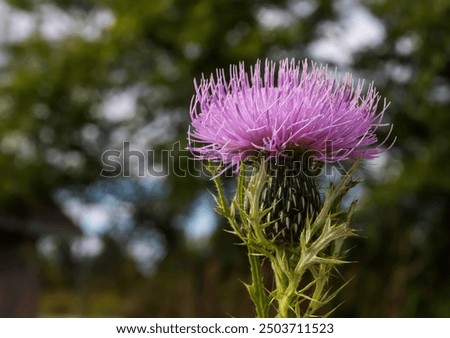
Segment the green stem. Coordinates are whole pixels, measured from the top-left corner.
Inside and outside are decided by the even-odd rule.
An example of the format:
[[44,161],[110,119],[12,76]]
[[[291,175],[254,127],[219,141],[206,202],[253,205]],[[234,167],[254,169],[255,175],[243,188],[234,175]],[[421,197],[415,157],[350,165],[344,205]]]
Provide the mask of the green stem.
[[289,318],[289,310],[290,298],[287,292],[289,281],[289,277],[286,272],[289,271],[284,265],[283,257],[279,255],[279,250],[276,250],[271,258],[271,263],[272,269],[274,273],[275,287],[274,291],[273,296],[276,301],[278,306],[277,311],[277,317],[282,318]]
[[297,313],[295,306],[297,297],[296,293],[301,277],[303,273],[297,274],[290,262],[286,257],[286,253],[277,248],[274,259],[272,262],[272,266],[275,276],[276,291],[274,295],[278,305],[277,312],[277,317],[282,318],[300,317],[300,313]]
[[248,249],[248,255],[250,264],[252,279],[252,284],[248,288],[250,296],[252,300],[255,305],[256,313],[257,318],[268,318],[268,304],[267,297],[266,293],[264,289],[263,278],[261,270],[261,263],[260,259],[250,247]]

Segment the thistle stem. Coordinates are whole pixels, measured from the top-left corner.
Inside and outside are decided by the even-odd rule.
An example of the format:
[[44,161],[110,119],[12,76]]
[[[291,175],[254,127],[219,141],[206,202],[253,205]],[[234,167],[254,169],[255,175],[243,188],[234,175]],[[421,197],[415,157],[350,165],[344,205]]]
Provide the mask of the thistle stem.
[[276,293],[275,298],[278,304],[277,314],[276,317],[281,318],[286,318],[299,317],[294,315],[292,306],[291,306],[294,296],[290,290],[292,290],[292,287],[289,287],[290,282],[286,285],[285,283],[280,283],[280,279],[276,279]]
[[253,250],[249,246],[248,251],[248,256],[250,265],[252,280],[252,284],[248,286],[248,290],[251,298],[255,306],[256,316],[258,318],[268,318],[268,309],[267,296],[265,290],[264,291],[263,277],[261,269],[262,264],[260,259]]
[[290,318],[294,317],[299,318],[301,317],[300,308],[298,305],[298,296],[297,292],[303,275],[306,270],[306,263],[302,258],[297,256],[297,258],[293,263],[292,259],[286,258],[286,253],[281,249],[276,249],[275,256],[272,260],[272,267],[275,277],[275,289],[274,298],[277,303],[277,317],[282,318]]

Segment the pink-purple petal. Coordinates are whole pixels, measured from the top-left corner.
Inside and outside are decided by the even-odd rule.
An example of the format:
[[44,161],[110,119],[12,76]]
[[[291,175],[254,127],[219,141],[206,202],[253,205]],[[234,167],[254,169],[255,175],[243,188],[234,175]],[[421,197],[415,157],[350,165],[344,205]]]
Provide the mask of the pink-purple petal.
[[189,148],[196,157],[223,163],[227,167],[236,167],[243,160],[256,151],[267,157],[277,156],[286,149],[311,150],[319,154],[317,158],[325,163],[358,158],[370,159],[380,155],[384,141],[379,145],[375,132],[381,126],[384,113],[388,105],[384,102],[382,109],[378,112],[378,107],[381,97],[371,83],[366,92],[363,96],[363,82],[359,80],[354,88],[351,74],[345,73],[342,82],[328,77],[327,68],[311,63],[285,59],[277,63],[266,60],[263,69],[260,60],[247,73],[243,63],[230,67],[230,76],[227,81],[224,70],[217,70],[216,75],[194,82],[195,94],[191,101],[190,112],[192,127],[188,132]]

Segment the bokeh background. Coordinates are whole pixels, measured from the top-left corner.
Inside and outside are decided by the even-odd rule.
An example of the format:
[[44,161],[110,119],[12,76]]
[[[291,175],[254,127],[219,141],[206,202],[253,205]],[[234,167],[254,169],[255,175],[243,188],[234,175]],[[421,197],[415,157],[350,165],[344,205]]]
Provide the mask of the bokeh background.
[[[184,176],[177,169],[193,166],[185,156],[190,101],[193,94],[193,79],[240,60],[252,64],[256,59],[311,58],[373,82],[391,104],[386,117],[395,127],[396,144],[378,160],[365,163],[359,173],[365,180],[354,193],[360,201],[354,225],[363,236],[349,243],[351,264],[341,268],[342,278],[352,280],[335,301],[337,317],[450,317],[450,19],[450,2],[446,0],[375,0],[371,1],[263,0],[0,0],[0,316],[153,317],[203,317],[254,316],[242,281],[249,281],[246,255],[233,236],[225,232],[224,220],[215,216],[209,191],[213,187],[207,177]],[[154,172],[139,176],[136,156],[130,161],[122,161],[124,175],[101,176],[103,152],[110,150],[123,151],[124,142],[129,142],[130,151],[153,151],[149,160]]]

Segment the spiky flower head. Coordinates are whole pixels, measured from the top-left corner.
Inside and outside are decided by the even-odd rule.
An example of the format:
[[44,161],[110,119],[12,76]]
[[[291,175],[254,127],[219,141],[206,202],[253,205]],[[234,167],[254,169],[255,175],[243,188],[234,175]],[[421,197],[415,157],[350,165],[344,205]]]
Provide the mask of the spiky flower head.
[[189,132],[190,149],[196,157],[222,163],[235,168],[248,157],[257,154],[268,157],[276,157],[286,150],[313,151],[320,162],[333,162],[351,159],[370,159],[379,155],[382,150],[375,133],[381,122],[387,104],[377,113],[380,96],[371,83],[363,96],[363,81],[358,81],[355,88],[351,74],[346,73],[341,81],[335,77],[331,78],[326,67],[312,63],[285,59],[277,63],[266,60],[263,73],[260,60],[247,73],[243,63],[230,67],[230,75],[227,81],[224,69],[217,70],[216,74],[195,83],[196,94],[193,98],[190,110],[192,128]]
[[[272,167],[266,171],[274,178],[268,180],[261,198],[261,208],[273,206],[265,221],[273,225],[267,228],[267,233],[275,237],[296,237],[303,227],[307,218],[312,219],[321,209],[320,195],[312,175],[311,167],[305,163],[313,156],[315,163],[329,163],[351,159],[372,159],[383,151],[375,133],[381,123],[387,103],[378,111],[380,96],[371,83],[363,94],[364,82],[360,81],[354,84],[351,74],[346,73],[340,81],[336,75],[330,76],[327,67],[311,63],[285,59],[277,63],[266,60],[264,66],[259,61],[247,72],[243,63],[230,67],[230,75],[227,80],[224,69],[217,70],[216,74],[194,83],[196,92],[191,103],[190,112],[192,127],[189,132],[189,148],[197,159],[204,159],[222,164],[223,170],[232,167],[236,170],[248,159],[261,158]],[[280,166],[281,158],[285,164]]]

